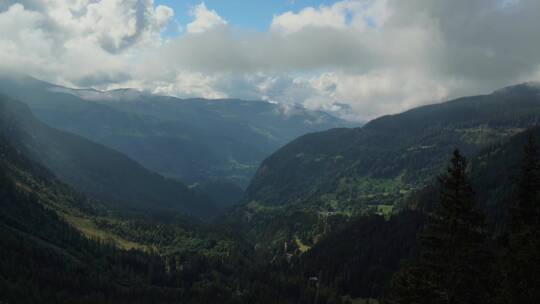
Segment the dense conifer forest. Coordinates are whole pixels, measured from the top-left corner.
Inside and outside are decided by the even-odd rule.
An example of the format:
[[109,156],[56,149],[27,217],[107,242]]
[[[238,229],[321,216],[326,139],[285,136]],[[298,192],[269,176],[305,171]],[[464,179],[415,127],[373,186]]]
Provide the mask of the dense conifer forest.
[[[111,242],[86,237],[74,228],[17,180],[15,170],[25,170],[39,178],[51,178],[45,170],[22,155],[6,141],[2,139],[1,192],[2,208],[0,282],[2,300],[6,303],[165,303],[303,303],[347,303],[349,298],[377,298],[386,303],[534,303],[538,296],[538,265],[540,211],[538,194],[540,178],[537,144],[533,133],[529,131],[523,152],[519,177],[504,209],[504,230],[496,231],[487,226],[486,211],[479,206],[470,178],[467,162],[457,149],[454,153],[447,171],[438,178],[438,197],[435,202],[427,202],[425,209],[403,211],[388,218],[378,215],[364,216],[344,224],[330,233],[306,253],[298,254],[301,248],[287,248],[270,252],[255,252],[243,240],[233,238],[226,254],[220,254],[214,240],[207,238],[204,248],[182,253],[164,252],[150,246],[145,249],[121,249]],[[159,237],[139,238],[139,243],[148,244],[160,242]],[[152,229],[140,221],[132,227],[143,233]]]
[[540,304],[540,0],[0,0],[0,304],[512,304]]
[[[540,246],[540,165],[538,144],[540,128],[535,125],[537,95],[527,86],[517,86],[470,102],[501,107],[509,111],[503,115],[484,110],[481,117],[448,119],[444,126],[433,122],[448,112],[461,113],[469,106],[460,100],[374,121],[363,128],[341,129],[309,135],[291,143],[266,160],[242,200],[225,209],[201,188],[195,189],[146,169],[122,154],[81,137],[53,129],[39,121],[25,105],[9,97],[0,98],[0,303],[387,303],[392,304],[447,303],[535,303],[539,298]],[[410,126],[399,135],[405,141],[394,147],[377,136],[394,134],[397,125],[418,117],[434,117],[423,123],[433,126],[421,135],[416,135],[421,126]],[[296,171],[282,171],[289,184],[276,181],[282,161],[288,162],[289,157],[299,158],[303,162]],[[350,136],[369,142],[348,150]],[[317,137],[330,138],[335,146],[322,145]],[[113,179],[120,180],[121,191],[114,193]],[[518,110],[511,112],[511,104],[525,99]],[[415,149],[434,142],[439,148]],[[280,190],[268,197],[263,196],[271,188]],[[374,165],[368,168],[357,167],[368,162]],[[221,194],[228,200],[232,199],[224,189]],[[132,203],[129,198],[140,197]]]

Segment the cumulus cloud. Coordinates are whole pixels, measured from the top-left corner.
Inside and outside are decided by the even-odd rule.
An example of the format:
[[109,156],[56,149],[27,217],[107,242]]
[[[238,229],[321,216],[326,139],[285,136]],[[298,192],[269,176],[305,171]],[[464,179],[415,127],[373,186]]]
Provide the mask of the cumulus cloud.
[[375,27],[385,21],[388,16],[387,4],[387,0],[371,1],[353,1],[348,0],[335,3],[331,6],[322,5],[318,8],[308,7],[297,13],[289,11],[280,15],[274,16],[271,26],[272,30],[282,31],[286,33],[291,33],[300,31],[308,27],[321,28],[333,28],[342,30],[352,27],[359,30],[365,29],[367,27]]
[[226,21],[218,15],[216,11],[210,10],[206,7],[204,2],[195,7],[190,11],[191,16],[195,18],[192,22],[187,25],[187,29],[188,33],[202,33],[217,27],[222,27],[227,25],[227,21]]
[[0,68],[12,70],[17,70],[50,80],[85,85],[94,85],[131,78],[127,73],[133,52],[137,49],[156,45],[160,43],[160,32],[173,16],[173,10],[165,6],[154,6],[152,0],[111,0],[103,1],[81,0],[76,1],[54,0],[8,1],[2,1],[3,11],[0,11]]
[[0,1],[0,67],[18,69],[48,80],[79,86],[97,86],[101,88],[134,87],[152,92],[187,97],[264,99],[287,104],[298,103],[313,109],[322,109],[353,120],[365,120],[379,115],[398,112],[422,104],[435,102],[462,95],[484,93],[517,82],[540,79],[540,9],[540,2],[536,0],[430,0],[344,0],[331,4],[285,12],[272,18],[266,31],[248,31],[231,25],[214,10],[201,3],[191,10],[192,22],[182,25],[187,30],[178,37],[163,39],[160,34],[172,20],[174,12],[166,6],[156,6],[152,0],[29,0],[13,2]]

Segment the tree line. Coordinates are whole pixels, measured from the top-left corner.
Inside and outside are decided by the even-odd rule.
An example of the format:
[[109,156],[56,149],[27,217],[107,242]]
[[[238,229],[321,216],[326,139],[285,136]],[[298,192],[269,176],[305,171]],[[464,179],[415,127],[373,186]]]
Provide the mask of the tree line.
[[531,132],[526,145],[516,190],[505,207],[505,214],[502,232],[496,233],[490,232],[486,224],[486,217],[476,199],[467,170],[467,161],[458,150],[455,151],[447,172],[439,177],[440,190],[438,203],[434,210],[428,214],[425,225],[419,237],[419,252],[416,258],[406,264],[393,276],[390,292],[387,296],[385,302],[391,304],[425,304],[537,303],[540,299],[540,167],[537,145]]

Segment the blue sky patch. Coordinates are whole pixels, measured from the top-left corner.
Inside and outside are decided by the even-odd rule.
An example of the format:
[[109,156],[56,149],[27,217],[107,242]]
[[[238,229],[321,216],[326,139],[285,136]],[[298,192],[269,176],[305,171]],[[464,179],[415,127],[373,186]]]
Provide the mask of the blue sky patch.
[[273,16],[289,11],[297,12],[307,7],[318,7],[321,5],[329,6],[339,1],[335,0],[325,0],[321,1],[309,0],[211,0],[201,1],[189,0],[185,1],[175,0],[156,0],[155,5],[166,5],[172,8],[175,12],[174,21],[165,32],[165,36],[173,36],[178,34],[177,25],[184,26],[193,20],[189,13],[192,8],[204,1],[209,10],[214,10],[232,26],[249,30],[266,31],[270,26]]

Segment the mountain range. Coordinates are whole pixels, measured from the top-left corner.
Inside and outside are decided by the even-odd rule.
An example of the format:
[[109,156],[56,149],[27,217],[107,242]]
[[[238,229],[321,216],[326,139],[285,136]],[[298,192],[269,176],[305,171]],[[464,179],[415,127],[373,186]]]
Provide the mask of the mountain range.
[[[347,303],[348,299],[381,298],[388,294],[393,274],[418,254],[418,237],[428,216],[439,200],[438,176],[444,172],[456,147],[470,159],[466,171],[476,192],[475,197],[487,215],[490,248],[499,248],[504,241],[506,205],[513,199],[527,138],[540,138],[540,84],[528,83],[512,86],[484,95],[466,97],[377,118],[358,128],[338,128],[299,136],[262,161],[264,152],[243,164],[261,162],[239,205],[222,210],[243,195],[239,188],[250,178],[246,171],[216,171],[202,148],[191,155],[201,157],[198,169],[190,172],[178,169],[179,176],[158,170],[157,163],[175,163],[173,148],[164,156],[152,156],[178,142],[197,148],[194,139],[218,143],[205,148],[232,156],[231,146],[240,147],[236,156],[257,154],[249,146],[264,146],[268,154],[293,133],[280,133],[278,124],[292,123],[295,133],[333,124],[348,125],[327,115],[299,109],[301,114],[284,117],[274,113],[279,106],[265,102],[184,100],[127,90],[108,91],[74,90],[27,78],[0,81],[2,89],[10,95],[0,95],[0,240],[3,249],[0,264],[0,301],[16,302],[29,289],[28,302],[72,302],[147,303],[151,301],[201,303],[219,300],[224,303]],[[121,150],[135,149],[137,138],[146,158],[145,162]],[[243,134],[229,142],[204,123],[230,134]],[[254,136],[253,126],[264,127],[273,136]],[[126,137],[124,148],[112,145]],[[191,159],[183,153],[175,161]]]
[[112,208],[133,212],[149,214],[168,214],[172,211],[179,213],[197,216],[207,216],[216,212],[217,207],[208,197],[198,194],[181,183],[172,179],[168,179],[148,170],[119,152],[76,135],[54,129],[35,118],[29,108],[24,104],[5,96],[0,96],[0,134],[7,138],[18,147],[25,155],[44,166],[61,180],[79,191],[93,196],[105,202]]
[[298,106],[287,107],[264,101],[186,99],[155,95],[130,89],[99,91],[91,89],[72,89],[51,84],[26,76],[3,76],[0,80],[0,92],[26,103],[38,119],[55,128],[81,136],[119,151],[147,168],[164,176],[180,180],[188,185],[197,186],[220,193],[226,188],[234,199],[238,199],[242,189],[246,187],[261,161],[284,144],[303,134],[338,127],[354,125],[320,111],[310,111]]
[[[248,238],[265,245],[278,244],[288,239],[297,239],[301,244],[310,246],[316,243],[332,223],[343,222],[350,218],[370,214],[389,216],[407,207],[411,198],[431,184],[444,169],[453,150],[459,148],[463,154],[473,158],[483,151],[504,143],[514,136],[537,124],[540,117],[540,86],[535,83],[526,83],[504,88],[490,94],[460,98],[445,102],[416,108],[399,114],[384,116],[373,120],[358,128],[338,128],[302,136],[283,147],[263,161],[246,192],[243,205],[235,209],[225,221],[245,232]],[[500,180],[492,181],[500,185]]]
[[264,161],[258,170],[247,191],[247,201],[255,201],[264,205],[286,205],[322,199],[328,201],[334,199],[350,202],[355,208],[385,203],[385,197],[396,198],[424,185],[443,169],[449,153],[458,146],[466,155],[473,155],[485,147],[502,141],[538,123],[540,115],[540,88],[538,84],[529,83],[505,88],[491,94],[461,98],[442,103],[420,107],[399,114],[380,117],[369,122],[359,128],[330,130],[302,136],[283,147]]

